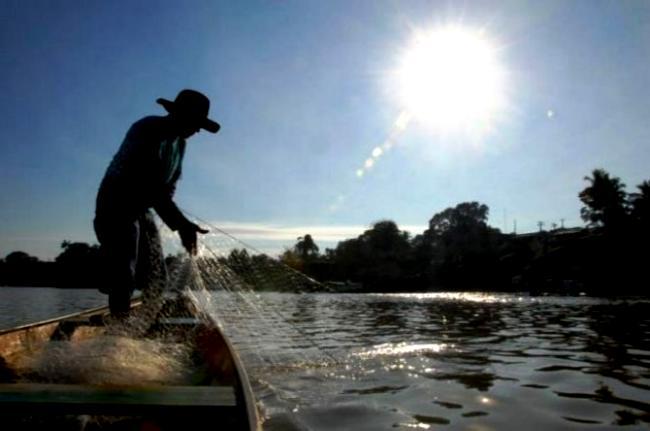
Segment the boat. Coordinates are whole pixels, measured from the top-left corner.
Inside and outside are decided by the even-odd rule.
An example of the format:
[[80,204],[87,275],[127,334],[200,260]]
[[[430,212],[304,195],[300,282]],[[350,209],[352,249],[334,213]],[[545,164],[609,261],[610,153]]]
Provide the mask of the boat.
[[[148,340],[182,340],[189,348],[194,371],[191,384],[157,384],[134,382],[111,384],[57,381],[42,379],[26,366],[25,358],[37,355],[54,345],[65,343],[72,346],[110,334],[116,325],[111,323],[108,307],[97,308],[36,323],[0,331],[0,414],[3,424],[2,429],[60,429],[91,430],[96,429],[175,430],[198,426],[215,429],[238,430],[261,430],[261,424],[256,403],[246,371],[233,345],[210,316],[202,315],[187,297],[178,296],[173,299],[167,299],[141,334]],[[132,302],[132,315],[145,308],[140,300]]]

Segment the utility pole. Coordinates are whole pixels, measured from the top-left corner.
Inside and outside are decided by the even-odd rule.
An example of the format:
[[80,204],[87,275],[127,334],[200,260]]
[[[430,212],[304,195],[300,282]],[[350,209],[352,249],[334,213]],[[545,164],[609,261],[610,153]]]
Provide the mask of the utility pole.
[[517,220],[515,219],[513,223],[513,232],[516,236],[517,232]]
[[539,231],[542,232],[543,230],[544,223],[543,221],[539,221],[538,223]]
[[565,219],[563,218],[559,220],[561,221],[561,228],[564,229],[564,221]]

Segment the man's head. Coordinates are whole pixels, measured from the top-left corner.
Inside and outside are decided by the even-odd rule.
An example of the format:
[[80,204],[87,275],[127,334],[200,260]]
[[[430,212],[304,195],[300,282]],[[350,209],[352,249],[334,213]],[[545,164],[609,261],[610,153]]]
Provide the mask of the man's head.
[[216,133],[220,129],[220,125],[208,118],[210,103],[209,99],[201,93],[194,90],[184,89],[177,96],[173,102],[162,98],[157,99],[157,103],[161,104],[169,113],[177,128],[180,136],[185,139],[191,136],[202,128],[212,133]]

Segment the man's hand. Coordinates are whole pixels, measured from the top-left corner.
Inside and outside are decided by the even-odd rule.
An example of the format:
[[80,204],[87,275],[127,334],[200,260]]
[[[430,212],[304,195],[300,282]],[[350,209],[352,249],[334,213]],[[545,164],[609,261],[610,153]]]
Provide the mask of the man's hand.
[[194,223],[188,222],[179,229],[179,234],[182,243],[184,247],[190,255],[196,255],[197,251],[197,232],[204,234],[208,233],[209,231],[200,227]]

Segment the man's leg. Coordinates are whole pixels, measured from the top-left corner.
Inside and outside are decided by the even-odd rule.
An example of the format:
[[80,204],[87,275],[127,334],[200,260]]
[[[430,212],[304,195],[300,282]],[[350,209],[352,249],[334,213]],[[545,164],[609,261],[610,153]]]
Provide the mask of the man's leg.
[[135,273],[138,254],[139,224],[137,220],[131,221],[119,221],[96,218],[94,225],[104,260],[105,275],[104,289],[109,295],[109,307],[112,315],[118,317],[125,317],[129,312],[132,293],[135,288]]

